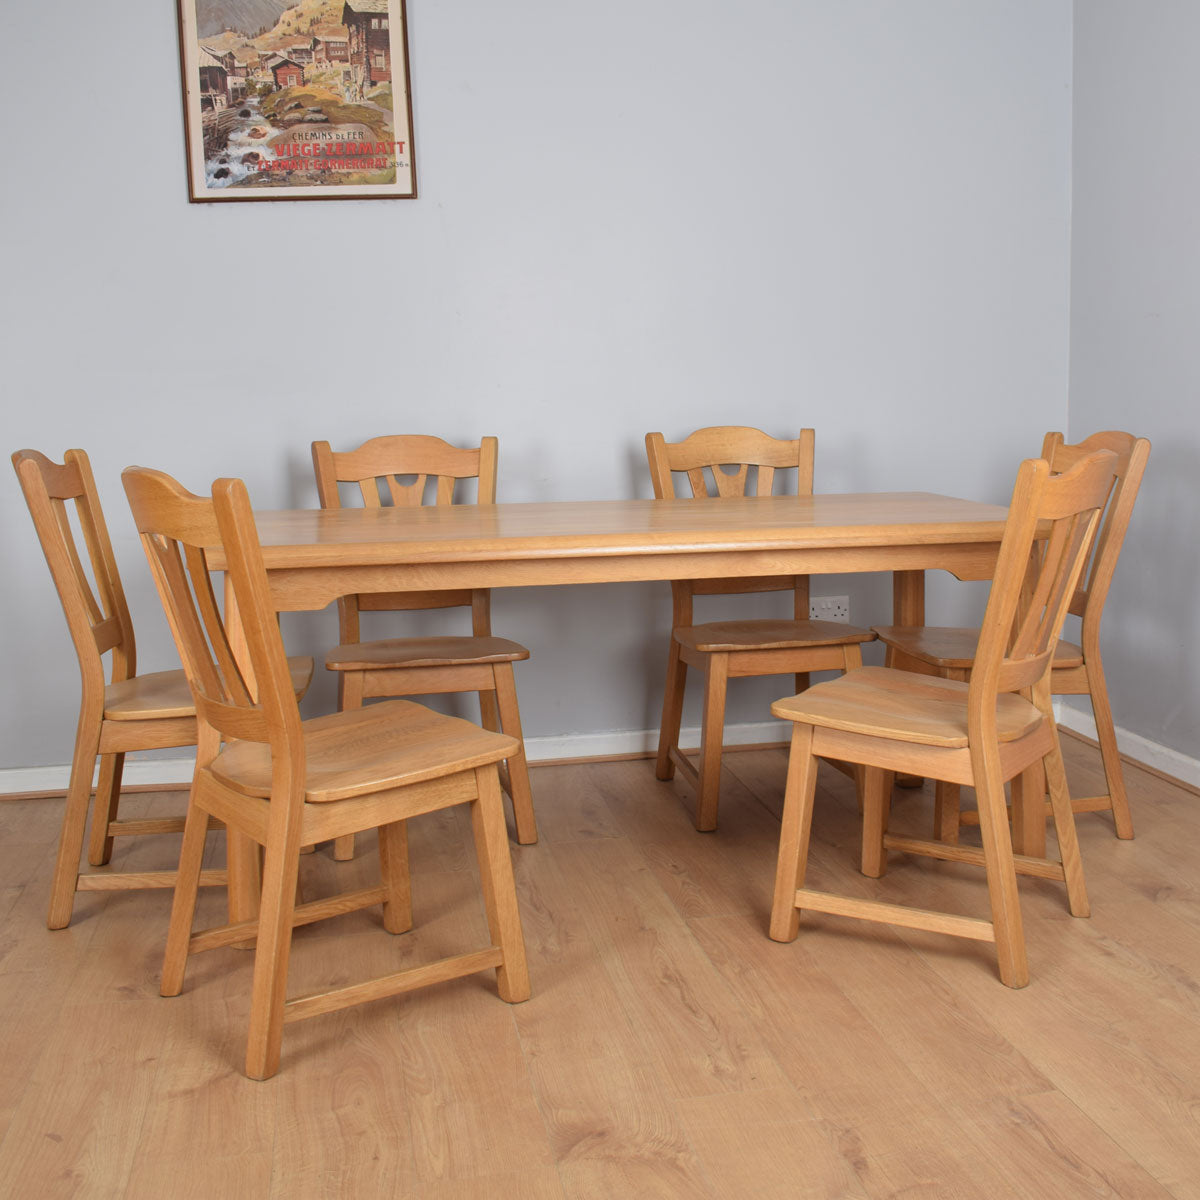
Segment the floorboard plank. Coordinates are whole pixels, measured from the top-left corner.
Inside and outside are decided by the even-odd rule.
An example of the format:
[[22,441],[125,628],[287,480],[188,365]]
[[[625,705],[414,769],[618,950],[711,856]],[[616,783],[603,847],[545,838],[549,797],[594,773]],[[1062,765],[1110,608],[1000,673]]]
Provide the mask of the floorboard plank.
[[[165,1001],[157,993],[169,892],[84,893],[68,930],[46,931],[45,911],[62,800],[35,798],[0,802],[0,1195],[243,1198],[395,1194],[430,1200],[764,1197],[805,1198],[1118,1196],[1132,1200],[1200,1200],[1200,804],[1193,793],[1132,766],[1126,770],[1137,838],[1119,842],[1103,814],[1077,818],[1093,917],[1070,918],[1060,884],[1026,878],[1020,885],[1033,982],[1020,992],[1000,985],[990,946],[808,913],[791,945],[766,938],[786,753],[770,748],[725,755],[719,830],[695,833],[687,785],[656,780],[648,760],[534,767],[540,842],[512,850],[534,993],[524,1005],[503,1004],[490,972],[287,1027],[280,1074],[262,1084],[242,1077],[252,955],[230,948],[191,959],[183,996]],[[410,823],[415,930],[391,937],[370,909],[296,933],[290,992],[327,987],[473,947],[487,937],[468,819],[454,811]],[[849,779],[823,766],[818,781],[811,874],[813,886],[982,915],[987,891],[978,869],[893,854],[879,881],[858,874],[860,819]],[[353,862],[337,863],[326,846],[303,858],[300,891],[307,897],[372,882],[378,869],[374,838],[362,836]],[[119,839],[114,867],[172,868],[178,838]],[[893,828],[924,835],[932,815],[929,784],[894,797]],[[1063,739],[1072,786],[1099,790],[1099,758],[1093,746]],[[179,811],[179,792],[129,796],[130,816]],[[199,925],[223,920],[223,894],[204,890]],[[213,834],[207,860],[221,864],[221,835]]]

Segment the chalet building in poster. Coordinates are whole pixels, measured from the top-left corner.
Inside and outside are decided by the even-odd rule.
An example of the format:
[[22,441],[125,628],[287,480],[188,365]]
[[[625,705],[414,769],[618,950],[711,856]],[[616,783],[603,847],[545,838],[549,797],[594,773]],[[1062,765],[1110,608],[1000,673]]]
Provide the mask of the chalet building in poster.
[[349,32],[349,52],[351,65],[362,68],[367,85],[392,81],[389,0],[345,0],[342,19]]
[[201,110],[208,111],[224,107],[229,103],[228,71],[223,61],[201,44],[197,52]]
[[289,58],[275,57],[269,60],[269,65],[273,80],[276,88],[281,89],[300,86],[304,81],[304,71],[302,66],[297,62]]
[[329,63],[349,63],[349,32],[343,25],[333,29],[320,29],[315,32],[314,61]]

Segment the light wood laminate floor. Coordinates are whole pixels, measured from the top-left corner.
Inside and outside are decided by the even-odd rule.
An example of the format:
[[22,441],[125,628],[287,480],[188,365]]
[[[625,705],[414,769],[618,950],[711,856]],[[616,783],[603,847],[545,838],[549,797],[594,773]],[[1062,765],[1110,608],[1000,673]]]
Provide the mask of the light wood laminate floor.
[[[778,748],[725,756],[720,831],[696,834],[683,785],[657,782],[647,760],[534,768],[541,842],[513,849],[535,995],[526,1005],[506,1006],[484,975],[289,1027],[280,1074],[261,1084],[239,1074],[249,998],[250,955],[233,949],[193,958],[184,995],[165,1001],[156,992],[170,893],[85,893],[71,928],[50,934],[43,923],[61,799],[0,800],[0,1197],[438,1198],[667,1197],[1200,1197],[1200,797],[1130,766],[1127,773],[1138,838],[1119,843],[1104,817],[1078,819],[1094,917],[1072,920],[1059,886],[1026,878],[1022,892],[1033,984],[1016,993],[997,982],[990,946],[806,915],[796,944],[778,945],[765,937],[786,756]],[[293,985],[335,984],[385,969],[388,960],[436,956],[472,942],[484,928],[466,820],[453,811],[412,822],[416,932],[393,939],[365,912],[297,933]],[[822,768],[811,879],[874,894],[879,885],[854,871],[859,826],[848,780]],[[984,883],[969,867],[895,858],[882,887],[901,902],[985,911]],[[336,864],[325,847],[304,861],[305,891],[374,867],[374,852]],[[1064,738],[1073,787],[1098,790],[1098,754],[1090,745]],[[171,866],[171,839],[117,849],[131,870]],[[928,793],[900,793],[895,826],[925,829],[932,805]],[[140,794],[129,799],[129,815],[179,809],[180,795]]]

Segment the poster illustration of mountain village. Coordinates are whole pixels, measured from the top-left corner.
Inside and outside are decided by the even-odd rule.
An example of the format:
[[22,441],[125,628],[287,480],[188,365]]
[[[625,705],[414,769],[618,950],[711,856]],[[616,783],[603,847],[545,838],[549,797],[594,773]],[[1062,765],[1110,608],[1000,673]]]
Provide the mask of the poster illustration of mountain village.
[[416,194],[403,0],[179,0],[190,181],[192,200],[412,197]]

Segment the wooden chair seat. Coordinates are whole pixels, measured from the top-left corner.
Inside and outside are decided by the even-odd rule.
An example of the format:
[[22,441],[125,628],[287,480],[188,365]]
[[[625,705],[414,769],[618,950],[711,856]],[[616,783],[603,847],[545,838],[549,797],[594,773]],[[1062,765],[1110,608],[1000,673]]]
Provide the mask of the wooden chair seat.
[[673,634],[681,646],[700,653],[737,652],[747,650],[786,650],[826,646],[839,646],[848,642],[866,642],[874,639],[871,631],[858,629],[838,621],[750,619],[711,622],[677,628]]
[[[694,827],[705,832],[716,828],[728,679],[792,674],[797,692],[808,686],[810,671],[849,671],[861,666],[861,643],[874,639],[872,632],[841,623],[809,620],[809,581],[807,576],[722,578],[672,581],[672,627],[656,763],[656,777],[668,781],[678,770],[696,791]],[[694,500],[719,502],[724,496],[772,495],[778,478],[794,473],[796,495],[812,495],[815,433],[805,428],[795,440],[777,439],[749,427],[725,426],[700,429],[678,443],[667,443],[661,433],[646,434],[646,450],[655,499],[675,499],[677,474]],[[776,591],[790,593],[791,619],[725,620],[698,624],[694,619],[694,597]],[[688,667],[704,672],[704,703],[698,763],[694,765],[679,743]]]
[[[1150,442],[1116,430],[1094,434],[1077,445],[1066,444],[1060,433],[1048,433],[1041,452],[1053,472],[1066,471],[1087,455],[1103,449],[1117,456],[1114,477],[1088,567],[1068,610],[1081,621],[1081,644],[1059,639],[1055,648],[1048,688],[1055,695],[1087,695],[1091,701],[1107,786],[1105,795],[1072,797],[1074,812],[1111,812],[1117,837],[1132,838],[1133,828],[1104,673],[1099,638],[1100,618],[1148,459]],[[880,626],[873,630],[887,647],[887,665],[964,679],[971,675],[980,630],[957,628]],[[942,781],[937,788],[934,820],[936,837],[956,843],[960,825],[978,821],[977,813],[961,811],[957,788]]]
[[328,652],[325,657],[325,668],[336,671],[366,671],[394,668],[445,667],[523,661],[530,657],[529,650],[515,641],[493,637],[449,636],[403,639],[387,639],[341,645]]
[[[196,700],[200,737],[160,986],[163,996],[180,994],[190,954],[254,940],[255,954],[245,1066],[250,1078],[265,1079],[278,1070],[284,1024],[493,969],[500,998],[513,1003],[528,999],[530,987],[498,779],[498,763],[515,752],[516,739],[400,700],[301,721],[246,489],[238,480],[217,480],[211,500],[190,494],[162,473],[131,468],[122,475],[133,514]],[[469,807],[488,931],[484,945],[367,979],[289,998],[287,986],[293,929],[379,904],[387,933],[404,934],[413,924],[407,833],[409,818],[458,805]],[[224,822],[229,838],[262,846],[262,886],[257,915],[193,933],[192,927],[207,833],[213,818]],[[297,902],[301,846],[370,829],[379,831],[379,883],[302,903]],[[211,554],[222,553],[249,661],[239,662],[227,634],[211,581]]]
[[[872,630],[880,640],[903,656],[942,670],[970,670],[973,663],[979,632],[977,628],[937,627],[873,626]],[[1083,650],[1079,645],[1060,639],[1056,646],[1053,661],[1053,670],[1063,670],[1082,666],[1084,662]]]
[[[1059,633],[1086,560],[1112,480],[1116,455],[1100,450],[1057,476],[1043,459],[1027,460],[1019,469],[970,682],[889,667],[864,667],[772,705],[774,715],[793,722],[770,931],[776,941],[791,941],[798,935],[800,911],[809,910],[994,942],[1001,981],[1011,987],[1025,986],[1029,977],[1016,877],[1024,873],[1065,883],[1071,915],[1086,916],[1089,911],[1072,810],[1052,713],[1048,680]],[[888,849],[984,867],[987,880],[991,920],[818,890],[805,886],[818,763],[824,757],[862,765],[862,873],[877,879],[885,874]],[[891,786],[896,772],[973,785],[978,796],[982,847],[962,846],[888,834]],[[1060,858],[1022,853],[1031,816],[1045,829],[1039,790],[1036,812],[1028,801],[1044,772],[1049,785]],[[1022,839],[1014,851],[1003,787],[1013,781],[1013,824]]]
[[[517,746],[500,769],[500,783],[511,799],[518,843],[536,843],[537,833],[512,663],[529,659],[529,651],[518,643],[492,636],[488,589],[452,590],[348,595],[339,599],[339,645],[326,655],[325,668],[338,673],[339,707],[354,710],[369,698],[477,692],[483,726],[516,738]],[[396,506],[448,505],[456,502],[458,492],[474,479],[476,503],[495,504],[499,441],[485,436],[477,448],[454,447],[440,438],[422,435],[396,435],[371,438],[353,450],[335,452],[327,441],[312,442],[312,455],[321,507],[342,507],[340,485],[348,485],[366,508],[381,508],[385,500]],[[455,608],[470,608],[472,636],[361,640],[360,613]],[[347,835],[335,845],[335,857],[346,860],[354,855],[353,839]]]
[[[190,687],[182,669],[145,674],[107,685],[105,689],[104,719],[115,721],[131,721],[176,718],[194,718],[195,714]],[[288,661],[294,688],[298,696],[303,696],[310,684],[315,662],[310,656],[291,656]]]
[[171,670],[145,674],[106,685],[104,696],[104,716],[105,720],[126,721],[147,720],[157,718],[173,718],[194,717],[195,713],[190,688],[183,670]]
[[[967,683],[883,667],[864,667],[849,674],[813,686],[796,696],[778,701],[771,707],[775,716],[811,725],[921,745],[959,748],[969,745]],[[996,702],[996,738],[1001,744],[1025,737],[1042,724],[1043,716],[1031,702],[1017,694],[1001,694]]]
[[[1055,672],[1071,670],[1085,666],[1085,658],[1082,646],[1060,639],[1056,647],[1053,662],[1053,668]],[[1058,680],[1052,675],[1051,679],[1052,687],[1057,686]]]
[[[412,701],[390,700],[370,707],[308,719],[301,723],[306,769],[304,784],[304,803],[323,804],[422,782],[443,773],[448,747],[453,747],[454,758],[466,769],[500,761],[513,751],[513,739],[457,718],[446,717]],[[268,797],[272,788],[270,747],[262,743],[236,740],[214,757],[209,770],[224,784],[248,796]]]

